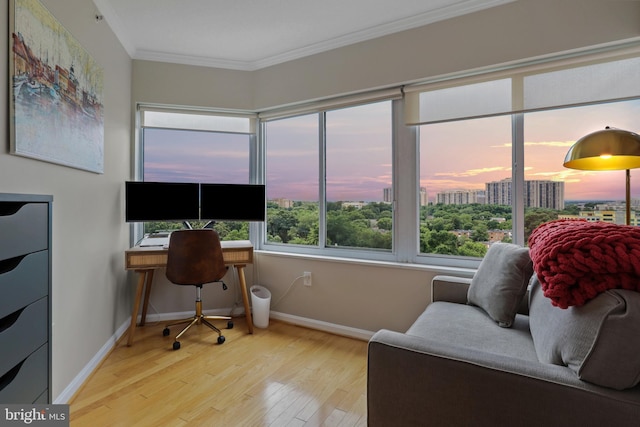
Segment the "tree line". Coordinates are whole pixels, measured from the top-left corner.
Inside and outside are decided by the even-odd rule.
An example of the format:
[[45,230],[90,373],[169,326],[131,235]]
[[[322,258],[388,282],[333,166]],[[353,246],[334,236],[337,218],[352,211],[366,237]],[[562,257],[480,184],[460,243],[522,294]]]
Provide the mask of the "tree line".
[[[509,242],[512,228],[511,206],[477,204],[459,205],[434,204],[420,207],[420,253],[482,257],[486,253],[490,230],[505,230],[504,242]],[[326,245],[331,246],[392,250],[392,204],[380,202],[367,203],[360,207],[338,201],[327,203],[326,220]],[[267,242],[300,245],[317,246],[319,241],[319,210],[317,202],[295,201],[291,207],[284,208],[269,200],[267,204]],[[528,208],[525,212],[525,240],[539,224],[558,218],[559,213],[577,214],[578,207],[569,205],[564,211],[536,208]],[[245,240],[249,238],[249,222],[222,221],[214,223],[213,228],[217,230],[222,240]],[[182,224],[169,222],[145,223],[145,232],[164,231],[183,228]],[[192,222],[193,229],[202,227],[206,223]],[[458,235],[453,231],[466,230]]]

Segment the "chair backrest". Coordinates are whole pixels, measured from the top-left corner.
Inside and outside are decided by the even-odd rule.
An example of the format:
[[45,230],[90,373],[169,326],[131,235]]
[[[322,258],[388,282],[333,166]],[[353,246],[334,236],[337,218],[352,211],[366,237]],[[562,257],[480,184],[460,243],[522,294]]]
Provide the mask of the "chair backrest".
[[224,262],[223,255],[219,237],[216,231],[209,229],[199,229],[197,230],[181,230],[172,232],[170,237],[166,270],[167,279],[177,285],[200,285],[221,280],[228,270]]

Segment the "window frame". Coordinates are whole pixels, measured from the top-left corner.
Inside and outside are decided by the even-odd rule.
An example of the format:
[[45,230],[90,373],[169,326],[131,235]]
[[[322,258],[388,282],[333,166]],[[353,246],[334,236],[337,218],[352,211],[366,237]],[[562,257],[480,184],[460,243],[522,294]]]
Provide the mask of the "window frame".
[[[232,134],[247,135],[249,139],[249,169],[248,184],[261,184],[261,170],[260,166],[256,122],[257,114],[253,112],[229,110],[171,106],[142,103],[137,103],[135,111],[135,127],[133,153],[132,178],[136,181],[144,181],[144,133],[146,128],[172,130],[198,131],[225,134]],[[208,116],[224,118],[237,118],[248,119],[249,123],[245,131],[239,130],[233,130],[233,124],[230,129],[228,123],[223,122],[220,130],[185,127],[144,126],[144,112],[161,113],[173,113],[185,115],[191,114],[201,116]],[[144,236],[144,222],[135,222],[130,225],[131,247]],[[249,239],[255,244],[262,230],[252,221],[249,225]]]
[[[321,103],[315,108],[308,106],[280,114],[269,113],[266,120],[259,120],[258,131],[259,144],[262,154],[261,163],[265,166],[267,153],[266,126],[270,120],[293,118],[303,115],[317,114],[318,120],[318,166],[318,186],[319,230],[318,245],[300,245],[267,241],[267,235],[266,224],[260,224],[261,229],[258,249],[266,251],[341,258],[353,258],[361,260],[370,260],[392,262],[397,260],[396,248],[397,236],[397,211],[396,207],[397,191],[394,181],[398,170],[395,149],[397,145],[395,132],[404,115],[395,113],[397,109],[402,107],[402,101],[397,95],[400,90],[384,91],[390,95],[380,95],[380,92],[374,92],[370,98],[367,94],[359,94],[355,99],[341,98],[335,104],[328,102]],[[337,247],[327,247],[326,242],[327,235],[326,194],[326,112],[377,103],[385,101],[391,102],[391,138],[392,186],[394,197],[392,208],[393,221],[391,250],[384,250],[372,248]],[[263,178],[266,182],[265,174],[263,169]]]

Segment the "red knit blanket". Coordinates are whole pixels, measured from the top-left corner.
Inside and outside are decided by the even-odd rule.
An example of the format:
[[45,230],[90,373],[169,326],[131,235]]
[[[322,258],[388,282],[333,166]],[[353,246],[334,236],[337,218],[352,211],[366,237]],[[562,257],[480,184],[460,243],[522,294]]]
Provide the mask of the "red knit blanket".
[[599,294],[609,289],[619,288],[640,291],[640,227],[619,225],[600,222],[588,222],[581,220],[556,220],[542,224],[533,231],[529,238],[530,256],[545,296],[551,299],[553,305],[563,308],[582,305]]

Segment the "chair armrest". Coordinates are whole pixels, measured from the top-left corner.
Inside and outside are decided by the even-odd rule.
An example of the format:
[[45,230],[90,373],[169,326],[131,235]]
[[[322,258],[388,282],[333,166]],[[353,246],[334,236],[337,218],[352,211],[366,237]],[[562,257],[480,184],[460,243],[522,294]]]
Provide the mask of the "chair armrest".
[[531,426],[635,425],[640,408],[640,387],[624,391],[603,388],[581,381],[566,367],[544,364],[453,345],[445,341],[430,340],[382,329],[371,338],[368,349],[367,420],[370,427],[395,425],[408,426],[420,425],[441,426],[464,425],[483,426],[513,425]]
[[432,302],[441,301],[465,304],[467,303],[467,292],[472,279],[460,277],[443,275],[438,275],[433,278],[431,283],[432,291]]

